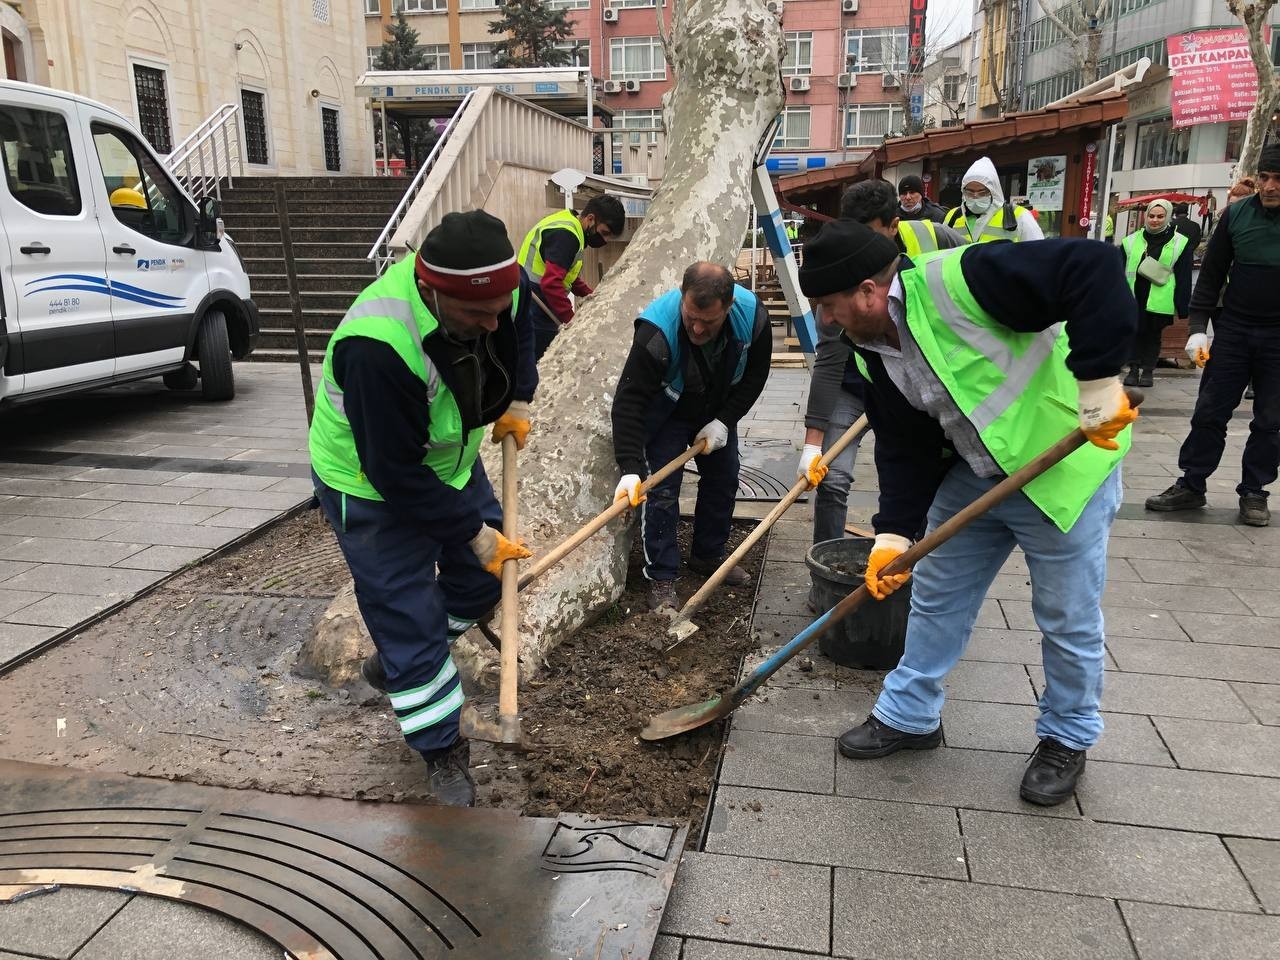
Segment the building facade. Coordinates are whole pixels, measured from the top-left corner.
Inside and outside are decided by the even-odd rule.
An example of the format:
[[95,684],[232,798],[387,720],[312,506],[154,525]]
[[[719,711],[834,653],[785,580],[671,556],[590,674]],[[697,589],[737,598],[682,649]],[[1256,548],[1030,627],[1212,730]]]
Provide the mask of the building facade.
[[[901,130],[909,109],[906,83],[908,0],[773,0],[769,7],[782,19],[787,48],[783,71],[788,97],[769,166],[775,172],[790,172],[861,158],[888,133]],[[657,27],[659,16],[668,31],[672,7],[664,0],[547,0],[553,6],[566,7],[575,26],[573,39],[565,44],[575,65],[591,67],[599,104],[612,115],[613,127],[637,131],[627,136],[635,143],[654,138],[662,123],[662,98],[673,82]],[[487,30],[497,11],[497,0],[362,0],[365,16],[366,64],[372,67],[393,17],[402,10],[438,70],[481,69],[491,66],[494,37]]]
[[134,119],[157,153],[166,155],[223,103],[238,104],[243,167],[247,174],[333,175],[369,173],[372,165],[368,112],[355,96],[353,87],[365,64],[359,0],[256,0],[252,3],[212,4],[202,0],[124,0],[118,3],[90,3],[80,0],[6,0],[0,3],[0,30],[4,44],[6,77],[65,90],[97,100]]
[[923,110],[926,127],[948,127],[961,125],[968,118],[968,104],[974,100],[970,85],[971,35],[966,35],[942,50],[926,64],[922,76],[924,95]]

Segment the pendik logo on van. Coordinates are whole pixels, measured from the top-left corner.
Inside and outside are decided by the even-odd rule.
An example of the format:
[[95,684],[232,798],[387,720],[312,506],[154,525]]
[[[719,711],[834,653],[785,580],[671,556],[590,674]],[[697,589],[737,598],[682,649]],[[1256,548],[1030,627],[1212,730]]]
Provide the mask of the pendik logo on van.
[[37,294],[76,291],[99,293],[111,298],[163,309],[179,310],[185,306],[186,298],[158,292],[134,285],[93,275],[67,274],[55,274],[29,281],[26,286],[36,288],[27,290],[23,297],[29,297]]

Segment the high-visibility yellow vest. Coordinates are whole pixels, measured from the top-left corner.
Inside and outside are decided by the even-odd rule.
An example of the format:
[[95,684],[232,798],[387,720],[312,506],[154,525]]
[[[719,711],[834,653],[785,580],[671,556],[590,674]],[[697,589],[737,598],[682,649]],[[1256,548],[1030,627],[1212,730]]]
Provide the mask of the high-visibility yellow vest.
[[[1164,285],[1150,284],[1146,304],[1138,306],[1152,313],[1170,316],[1175,315],[1174,297],[1176,282],[1172,274]],[[1125,238],[1122,242],[1126,257],[1126,275],[1132,292],[1135,288],[1138,267],[1146,255],[1147,245],[1144,231],[1139,231]],[[1157,261],[1171,270],[1189,241],[1186,236],[1175,231],[1174,236],[1163,245]]]
[[914,258],[922,253],[934,252],[939,249],[938,241],[934,223],[928,220],[899,220],[897,231],[904,250],[907,256]]
[[519,260],[526,271],[539,285],[546,270],[546,264],[542,258],[540,250],[542,238],[547,231],[560,229],[568,230],[575,236],[578,246],[578,251],[574,263],[567,272],[564,281],[564,288],[568,291],[581,272],[583,265],[583,252],[585,245],[585,235],[578,217],[570,210],[562,210],[541,219],[527,234],[519,252]]
[[947,215],[945,223],[969,236],[971,241],[977,243],[1001,240],[1018,240],[1017,227],[1017,216],[1032,216],[1028,212],[1013,207],[1007,203],[998,208],[978,237],[973,237],[969,230],[964,206],[953,208]]

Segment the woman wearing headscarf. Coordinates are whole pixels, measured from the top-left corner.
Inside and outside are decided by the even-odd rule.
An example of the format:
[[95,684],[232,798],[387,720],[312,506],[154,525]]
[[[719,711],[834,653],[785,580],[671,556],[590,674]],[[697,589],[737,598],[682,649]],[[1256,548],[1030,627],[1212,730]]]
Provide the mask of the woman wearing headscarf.
[[1162,331],[1177,318],[1187,318],[1192,287],[1192,267],[1193,251],[1186,236],[1173,229],[1171,202],[1161,199],[1148,203],[1143,229],[1125,238],[1122,244],[1126,259],[1126,274],[1139,308],[1138,326],[1130,353],[1129,371],[1124,383],[1129,386],[1153,386],[1153,372],[1158,357]]

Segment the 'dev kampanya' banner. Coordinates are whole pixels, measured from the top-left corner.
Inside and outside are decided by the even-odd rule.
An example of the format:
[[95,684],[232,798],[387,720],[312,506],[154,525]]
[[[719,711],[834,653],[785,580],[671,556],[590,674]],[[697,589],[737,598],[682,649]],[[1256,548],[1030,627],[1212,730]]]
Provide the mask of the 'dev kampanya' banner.
[[[1257,97],[1257,78],[1249,51],[1247,30],[1240,28],[1219,28],[1175,34],[1167,38],[1168,62],[1172,77],[1172,106],[1173,126],[1177,128],[1206,123],[1246,120]],[[1265,30],[1264,41],[1270,47],[1270,27]]]

